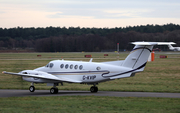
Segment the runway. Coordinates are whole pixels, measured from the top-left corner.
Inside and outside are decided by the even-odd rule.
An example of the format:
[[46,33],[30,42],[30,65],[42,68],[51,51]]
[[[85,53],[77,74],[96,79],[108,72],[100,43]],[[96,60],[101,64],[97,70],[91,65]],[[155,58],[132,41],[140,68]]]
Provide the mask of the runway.
[[91,95],[96,96],[101,96],[118,97],[156,97],[173,98],[180,98],[180,93],[162,93],[146,92],[122,92],[106,91],[100,91],[96,93],[92,93],[89,91],[71,91],[59,90],[59,93],[57,94],[50,94],[49,90],[36,90],[36,91],[32,93],[33,92],[29,92],[29,90],[14,90],[4,89],[0,89],[0,97],[17,97],[34,96],[93,96]]

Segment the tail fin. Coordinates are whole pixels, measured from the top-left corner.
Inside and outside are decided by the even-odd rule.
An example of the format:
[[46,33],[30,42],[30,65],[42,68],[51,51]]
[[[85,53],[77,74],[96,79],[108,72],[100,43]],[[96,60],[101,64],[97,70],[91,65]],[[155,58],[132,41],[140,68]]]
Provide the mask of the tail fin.
[[127,57],[123,63],[123,66],[126,67],[134,69],[138,71],[143,71],[146,64],[148,60],[148,58],[152,50],[154,45],[168,45],[173,43],[171,42],[134,42],[131,44],[135,44],[135,46],[131,52]]
[[173,50],[174,48],[170,43],[168,46],[170,50]]

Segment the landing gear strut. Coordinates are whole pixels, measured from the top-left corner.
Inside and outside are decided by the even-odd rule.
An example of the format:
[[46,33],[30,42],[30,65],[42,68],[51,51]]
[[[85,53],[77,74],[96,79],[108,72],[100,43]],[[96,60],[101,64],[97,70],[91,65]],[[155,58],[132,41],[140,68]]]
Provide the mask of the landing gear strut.
[[36,91],[35,90],[34,83],[31,83],[31,86],[29,87],[29,91],[32,92]]
[[58,93],[58,89],[59,88],[55,87],[59,85],[56,83],[54,83],[54,86],[50,89],[50,93],[53,94],[57,94]]
[[97,93],[98,92],[98,88],[95,83],[94,86],[93,85],[90,89],[91,93]]

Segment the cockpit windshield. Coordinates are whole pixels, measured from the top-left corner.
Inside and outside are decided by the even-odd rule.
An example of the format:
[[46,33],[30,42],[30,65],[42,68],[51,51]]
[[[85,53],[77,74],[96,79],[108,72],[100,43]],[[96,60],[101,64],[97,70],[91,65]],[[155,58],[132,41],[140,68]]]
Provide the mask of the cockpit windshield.
[[49,67],[49,62],[48,64],[44,67]]
[[53,63],[50,63],[49,67],[51,68],[55,65]]
[[44,67],[48,67],[51,68],[55,65],[53,63],[49,63]]

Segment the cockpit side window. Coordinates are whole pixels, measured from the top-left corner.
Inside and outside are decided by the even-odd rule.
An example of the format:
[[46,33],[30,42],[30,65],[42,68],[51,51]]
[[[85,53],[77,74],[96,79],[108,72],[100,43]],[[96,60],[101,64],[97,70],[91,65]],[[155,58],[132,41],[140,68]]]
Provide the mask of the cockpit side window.
[[55,65],[53,63],[50,63],[49,67],[51,68]]

